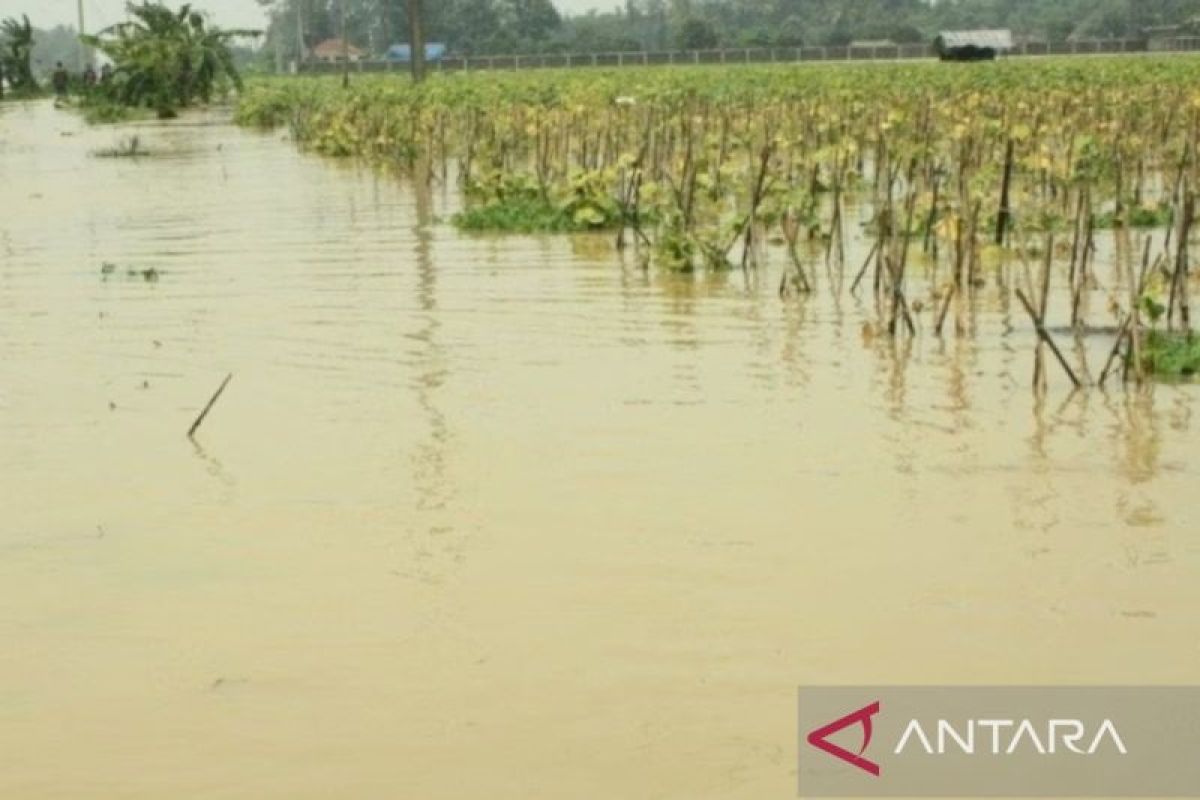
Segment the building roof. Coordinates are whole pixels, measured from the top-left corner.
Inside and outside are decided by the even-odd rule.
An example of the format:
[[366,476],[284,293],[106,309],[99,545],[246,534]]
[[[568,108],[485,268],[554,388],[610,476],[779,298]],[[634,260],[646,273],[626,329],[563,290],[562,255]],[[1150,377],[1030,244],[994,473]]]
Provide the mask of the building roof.
[[345,46],[342,39],[338,38],[332,38],[321,42],[314,47],[312,51],[313,55],[318,58],[340,58],[343,54],[348,52],[350,57],[363,57],[364,51],[352,45]]
[[[386,56],[389,60],[397,61],[410,61],[412,57],[411,44],[393,44],[387,51]],[[427,42],[424,46],[425,60],[435,61],[444,57],[447,51],[447,47],[444,43],[436,42]]]
[[940,33],[937,40],[940,45],[946,48],[957,48],[973,46],[979,48],[988,48],[999,51],[1012,49],[1014,45],[1012,32],[1007,29],[996,29],[992,30],[954,31],[944,31]]

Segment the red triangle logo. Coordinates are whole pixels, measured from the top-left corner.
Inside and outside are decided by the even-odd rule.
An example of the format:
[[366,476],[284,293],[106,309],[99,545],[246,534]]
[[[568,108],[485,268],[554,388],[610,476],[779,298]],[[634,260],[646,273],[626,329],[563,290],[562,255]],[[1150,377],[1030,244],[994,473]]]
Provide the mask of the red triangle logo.
[[[872,737],[872,717],[880,711],[880,703],[877,701],[809,733],[807,737],[808,743],[819,749],[877,777],[880,775],[880,766],[862,756],[869,745]],[[829,737],[846,728],[861,723],[863,730],[863,743],[857,754],[828,741]]]

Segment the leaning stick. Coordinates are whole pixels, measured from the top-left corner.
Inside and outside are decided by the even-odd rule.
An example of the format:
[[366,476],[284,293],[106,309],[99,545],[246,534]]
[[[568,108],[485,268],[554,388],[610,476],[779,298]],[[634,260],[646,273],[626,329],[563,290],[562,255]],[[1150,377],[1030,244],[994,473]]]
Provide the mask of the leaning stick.
[[880,247],[880,240],[877,239],[873,244],[866,258],[851,287],[850,292],[855,293],[871,262]]
[[885,256],[884,261],[892,282],[892,309],[888,329],[889,335],[894,336],[897,328],[898,318],[902,313],[902,318],[911,336],[915,336],[915,328],[901,284],[902,280],[902,272],[898,274],[893,266],[891,258]]
[[1046,330],[1043,323],[1039,318],[1032,305],[1021,289],[1017,288],[1015,292],[1034,324],[1037,333],[1041,341],[1048,345],[1058,361],[1076,388],[1081,388],[1082,384],[1066,361],[1063,355]]
[[195,434],[209,413],[223,393],[233,377],[233,373],[229,373],[226,377],[192,425],[189,429],[187,434],[188,438],[193,438]]
[[1103,387],[1120,351],[1121,344],[1130,336],[1131,325],[1134,317],[1131,313],[1125,317],[1120,327],[1115,341],[1099,379],[1099,386]]
[[944,322],[948,313],[951,301],[958,290],[956,284],[951,284],[947,289],[944,301],[939,312],[935,328],[935,335],[941,337]]

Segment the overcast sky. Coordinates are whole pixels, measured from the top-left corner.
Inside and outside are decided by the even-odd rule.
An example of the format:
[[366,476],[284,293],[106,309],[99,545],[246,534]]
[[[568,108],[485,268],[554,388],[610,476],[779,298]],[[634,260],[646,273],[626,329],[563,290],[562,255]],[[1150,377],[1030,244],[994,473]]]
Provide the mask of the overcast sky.
[[[77,0],[0,0],[0,19],[15,15],[28,14],[34,25],[40,27],[51,27],[57,24],[75,24]],[[255,0],[192,0],[193,6],[210,12],[218,24],[224,27],[262,27],[265,23],[264,12]],[[85,20],[88,29],[93,30],[120,21],[126,0],[84,0]],[[578,13],[592,9],[608,9],[622,4],[620,0],[554,0],[561,11]],[[170,5],[180,5],[184,0],[167,0]]]

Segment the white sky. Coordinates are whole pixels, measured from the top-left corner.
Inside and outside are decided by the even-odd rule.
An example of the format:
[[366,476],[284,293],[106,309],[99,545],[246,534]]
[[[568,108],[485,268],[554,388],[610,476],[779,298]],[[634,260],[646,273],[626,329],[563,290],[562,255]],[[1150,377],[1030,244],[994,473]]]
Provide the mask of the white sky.
[[[0,0],[0,19],[10,16],[27,14],[35,26],[45,28],[60,24],[75,24],[77,0]],[[242,27],[261,28],[265,26],[265,13],[255,0],[192,0],[193,7],[210,12],[217,24],[223,27]],[[84,0],[85,23],[89,30],[95,30],[122,19],[125,0]],[[622,0],[553,0],[563,12],[578,13],[593,9],[607,9],[623,4]],[[185,0],[168,0],[169,5],[180,6]],[[439,0],[426,0],[433,3]]]

